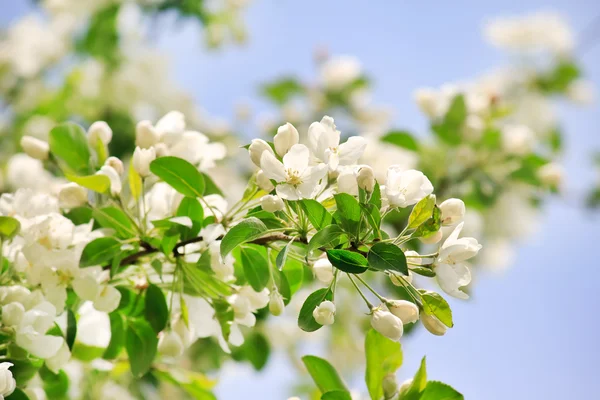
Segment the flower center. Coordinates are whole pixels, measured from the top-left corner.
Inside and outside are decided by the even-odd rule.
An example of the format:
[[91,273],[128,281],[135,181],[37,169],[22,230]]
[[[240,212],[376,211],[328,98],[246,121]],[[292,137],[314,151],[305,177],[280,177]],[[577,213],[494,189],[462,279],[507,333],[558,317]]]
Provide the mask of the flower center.
[[297,170],[289,168],[286,172],[287,176],[287,183],[295,186],[301,184],[302,182],[299,172]]

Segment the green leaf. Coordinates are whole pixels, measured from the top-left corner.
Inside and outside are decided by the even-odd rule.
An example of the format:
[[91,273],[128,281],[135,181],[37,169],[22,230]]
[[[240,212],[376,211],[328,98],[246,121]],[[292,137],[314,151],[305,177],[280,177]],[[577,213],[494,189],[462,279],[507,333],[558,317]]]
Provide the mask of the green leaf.
[[415,375],[411,384],[403,395],[401,400],[421,400],[421,394],[425,389],[427,382],[426,363],[426,359],[427,358],[423,357],[419,368]]
[[[17,388],[8,396],[4,398],[7,400],[29,400],[29,398],[21,389]],[[21,384],[21,382],[18,383]]]
[[450,386],[440,382],[436,381],[429,381],[426,386],[419,400],[464,400],[464,396],[460,393]]
[[151,162],[150,167],[151,172],[160,178],[176,190],[186,196],[194,198],[203,196],[205,187],[204,177],[192,164],[187,161],[177,157],[168,156],[158,158]]
[[109,344],[104,353],[102,358],[109,360],[117,358],[120,354],[125,344],[126,330],[126,326],[127,322],[125,316],[121,313],[117,311],[112,311],[114,312],[109,313],[109,317],[111,330],[111,336]]
[[359,202],[351,195],[344,193],[339,193],[334,196],[337,207],[336,213],[339,217],[343,228],[349,233],[356,236],[358,233],[358,228],[361,217],[361,210]]
[[169,317],[169,310],[165,296],[162,290],[157,286],[153,284],[150,284],[146,291],[145,300],[145,306],[144,310],[146,319],[156,333],[160,332],[166,327]]
[[290,248],[292,245],[293,241],[290,241],[287,245],[282,248],[281,250],[277,255],[275,263],[277,268],[277,269],[282,270],[287,260],[287,256]]
[[441,224],[441,211],[438,205],[434,206],[431,218],[430,218],[424,222],[415,230],[411,236],[414,238],[422,237],[426,237],[439,231]]
[[382,205],[381,198],[381,190],[378,182],[376,182],[373,191],[369,200],[369,204],[372,204],[379,209],[380,209]]
[[99,209],[94,209],[92,215],[99,225],[105,228],[110,228],[115,230],[116,236],[122,239],[126,239],[134,237],[137,235],[136,228],[127,216],[120,208],[112,207],[106,207]]
[[239,347],[232,351],[232,357],[236,360],[247,360],[251,363],[255,370],[259,371],[263,369],[267,362],[270,354],[270,344],[263,334],[255,332],[252,332],[244,338],[244,343]]
[[452,312],[449,305],[444,298],[440,295],[438,293],[422,289],[419,289],[423,304],[423,310],[426,314],[431,315],[436,317],[445,325],[449,327],[453,327]]
[[338,390],[333,390],[335,391],[330,391],[325,393],[321,396],[321,400],[352,400],[352,397],[350,393],[346,391]]
[[79,176],[66,172],[65,175],[68,180],[77,184],[83,187],[99,193],[105,193],[110,187],[111,182],[109,178],[105,175],[99,174],[84,176]]
[[128,182],[132,198],[137,200],[141,196],[143,188],[143,183],[141,177],[135,169],[132,162],[130,162],[128,170]]
[[367,334],[365,340],[366,368],[365,380],[372,400],[378,400],[383,397],[383,390],[382,383],[386,375],[395,373],[398,368],[402,365],[403,359],[401,344],[393,341],[387,338],[371,328]]
[[223,193],[220,189],[214,182],[211,177],[204,173],[202,173],[202,175],[204,179],[205,184],[205,188],[204,195],[206,196],[212,194],[217,194],[223,197]]
[[319,248],[325,247],[335,247],[338,243],[340,238],[345,237],[346,233],[340,226],[336,225],[328,225],[323,229],[317,232],[311,239],[308,245],[307,250],[309,252]]
[[241,247],[241,262],[243,267],[244,275],[251,286],[255,291],[260,292],[265,288],[269,281],[270,275],[266,247],[255,245],[247,245]]
[[407,276],[408,274],[408,270],[406,258],[402,250],[397,246],[391,243],[385,242],[379,242],[372,246],[368,254],[368,262],[371,267],[381,271],[390,270],[395,271]]
[[303,86],[294,78],[283,78],[271,83],[267,84],[263,86],[262,91],[264,95],[276,104],[283,105],[293,97],[304,92]]
[[345,384],[333,366],[327,361],[321,358],[314,356],[303,356],[302,360],[312,378],[322,393],[326,393],[332,391],[338,391],[349,392]]
[[184,292],[193,296],[209,297],[211,298],[218,299],[222,297],[226,297],[232,294],[230,286],[219,279],[214,274],[203,269],[196,265],[182,262],[181,264],[184,274],[183,283],[184,281]]
[[305,212],[309,220],[315,229],[319,231],[331,224],[332,220],[332,216],[322,204],[315,200],[311,199],[304,199],[299,202],[301,207]]
[[380,232],[381,218],[381,214],[379,208],[372,204],[360,204],[360,206],[363,211],[363,215],[373,230],[373,235],[379,239],[381,235]]
[[408,229],[413,229],[418,227],[427,220],[432,217],[434,209],[436,205],[436,195],[428,195],[418,202],[413,208],[408,221]]
[[77,43],[77,50],[91,55],[95,58],[105,61],[109,66],[115,66],[118,62],[120,58],[118,22],[118,16],[121,9],[119,3],[102,8],[93,14],[90,19],[87,31]]
[[4,240],[7,239],[11,239],[19,233],[20,227],[20,222],[16,219],[12,217],[6,216],[0,216],[0,239]]
[[197,372],[185,371],[175,368],[170,368],[167,370],[154,369],[152,373],[156,378],[182,389],[195,400],[217,400],[214,394],[209,390],[214,386],[214,382],[210,380],[205,376]]
[[128,327],[126,332],[125,345],[129,359],[131,370],[133,375],[138,378],[142,376],[149,370],[156,355],[158,340],[155,332],[149,324],[149,323],[142,319],[129,319],[128,323]]
[[436,133],[441,140],[451,145],[458,145],[461,141],[461,131],[460,133],[461,126],[467,116],[467,111],[463,94],[455,96],[442,122],[432,126],[432,130]]
[[418,151],[419,147],[417,142],[413,136],[407,131],[391,131],[382,137],[380,140],[385,143],[390,143],[399,147],[401,147],[411,151]]
[[327,258],[335,267],[344,272],[355,274],[364,273],[368,268],[368,262],[366,258],[360,254],[351,251],[335,249],[327,251]]
[[177,216],[186,216],[190,218],[192,222],[192,228],[182,227],[180,229],[183,240],[195,237],[199,232],[202,227],[202,223],[204,219],[204,211],[202,206],[198,200],[190,197],[186,197],[182,199],[182,200],[177,210]]
[[226,300],[222,299],[218,299],[213,302],[213,308],[215,311],[215,319],[219,322],[223,336],[226,341],[229,340],[229,336],[231,332],[231,326],[233,322],[234,318],[234,311],[231,305]]
[[317,290],[307,297],[300,311],[298,318],[298,326],[303,330],[307,332],[312,332],[319,329],[323,326],[315,321],[313,315],[314,309],[324,301],[327,300],[331,301],[333,297],[331,290],[328,288],[323,288]]
[[121,251],[121,243],[113,237],[101,237],[87,244],[83,251],[80,262],[81,267],[85,267],[106,264]]
[[[290,289],[290,295],[294,293],[301,288],[304,277],[304,272],[305,268],[303,263],[297,260],[292,259],[288,259],[284,267],[282,272],[286,279]],[[281,294],[284,295],[284,293],[280,290]]]
[[77,322],[74,314],[71,309],[67,309],[67,321],[66,338],[66,342],[70,350],[72,350],[75,341],[77,330]]
[[87,345],[80,342],[75,342],[73,348],[72,353],[72,357],[81,361],[90,362],[94,360],[102,357],[105,350],[104,348],[90,345]]
[[62,370],[57,374],[55,374],[46,367],[45,366],[39,369],[39,375],[43,382],[43,387],[48,399],[64,399],[68,391],[69,387],[69,379],[66,373]]
[[55,157],[60,160],[63,165],[67,167],[66,169],[77,174],[86,175],[90,170],[90,164],[91,154],[89,149],[85,132],[82,127],[74,123],[68,122],[56,126],[51,131],[49,135],[49,144],[50,150]]
[[221,256],[224,257],[239,245],[256,239],[262,236],[267,232],[267,228],[263,222],[257,218],[253,217],[249,217],[231,228],[223,238],[221,242]]

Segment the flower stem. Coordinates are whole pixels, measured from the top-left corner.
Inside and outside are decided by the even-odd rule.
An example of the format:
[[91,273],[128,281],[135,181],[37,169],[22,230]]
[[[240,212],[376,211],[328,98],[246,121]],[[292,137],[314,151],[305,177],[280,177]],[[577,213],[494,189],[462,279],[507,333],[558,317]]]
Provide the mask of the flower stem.
[[365,302],[369,308],[369,310],[372,310],[374,308],[373,304],[369,302],[369,301],[358,286],[354,281],[351,276],[350,274],[346,273],[351,282],[354,286]]

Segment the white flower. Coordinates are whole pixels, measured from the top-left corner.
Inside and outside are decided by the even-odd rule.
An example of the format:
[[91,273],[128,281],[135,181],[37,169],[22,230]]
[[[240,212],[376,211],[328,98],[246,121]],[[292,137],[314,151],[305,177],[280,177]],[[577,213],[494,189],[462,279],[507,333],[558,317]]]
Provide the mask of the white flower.
[[3,398],[12,394],[16,387],[16,382],[11,371],[8,369],[14,365],[9,362],[2,362],[0,365],[0,398]]
[[263,190],[266,192],[270,192],[275,188],[269,179],[262,170],[257,171],[256,179],[257,185]]
[[91,146],[96,146],[99,140],[103,145],[108,145],[112,139],[113,131],[105,121],[95,121],[89,128],[87,132],[87,136],[88,142]]
[[146,177],[151,174],[150,169],[150,163],[156,159],[156,153],[154,148],[152,147],[148,149],[143,149],[137,146],[134,152],[132,160],[134,169],[136,170],[141,177]]
[[593,84],[592,83],[582,79],[577,79],[569,85],[567,89],[566,94],[569,99],[577,104],[582,105],[588,105],[594,103],[596,95]]
[[158,345],[158,352],[164,356],[173,357],[178,357],[182,355],[184,351],[184,346],[181,337],[175,332],[171,331],[167,331],[160,334]]
[[105,165],[112,167],[112,168],[120,175],[124,173],[124,169],[123,162],[118,158],[113,156],[106,158]]
[[307,147],[301,144],[298,144],[293,146],[283,158],[283,163],[276,159],[273,153],[268,151],[263,151],[262,153],[260,165],[267,178],[275,180],[278,184],[276,188],[278,195],[282,198],[288,200],[296,200],[304,198],[313,198],[316,194],[319,182],[324,177],[327,172],[327,167],[322,164],[315,166],[309,166],[309,161],[310,153]]
[[93,302],[94,307],[96,310],[109,313],[115,310],[118,306],[120,302],[121,298],[121,293],[115,287],[108,285],[104,285],[100,290],[96,296]]
[[395,315],[381,308],[374,308],[372,313],[371,324],[373,328],[384,336],[394,341],[399,341],[403,334],[403,322]]
[[310,126],[308,132],[308,146],[315,157],[320,161],[328,165],[331,171],[337,170],[338,166],[346,166],[355,164],[362,155],[366,147],[367,143],[364,138],[357,136],[350,137],[345,143],[340,144],[340,133],[336,128],[333,118],[326,116],[319,122],[313,122]]
[[416,322],[419,318],[419,309],[414,303],[404,300],[391,300],[386,304],[390,312],[400,319],[405,324]]
[[195,337],[194,329],[190,326],[186,325],[185,321],[181,318],[177,318],[177,319],[172,325],[172,330],[179,336],[184,347],[185,348],[189,347],[192,343]]
[[322,325],[330,325],[334,323],[336,308],[334,303],[328,300],[325,300],[314,309],[312,314],[316,322]]
[[88,200],[88,196],[87,189],[75,183],[71,182],[64,185],[61,188],[58,196],[60,207],[63,208],[69,209],[81,206],[85,204]]
[[[229,281],[234,279],[234,265],[235,259],[231,253],[222,258],[220,252],[220,247],[221,241],[217,240],[209,244],[210,255],[211,257],[211,268],[218,278],[224,281]],[[207,228],[203,229],[203,234],[206,229]]]
[[440,102],[437,94],[433,89],[427,88],[420,88],[415,91],[413,96],[415,101],[422,112],[431,118],[435,118],[439,116],[441,112],[440,107]]
[[46,366],[52,371],[56,374],[67,364],[71,357],[71,353],[68,346],[66,342],[63,341],[63,344],[55,355],[45,360]]
[[446,200],[440,204],[441,216],[441,221],[443,225],[453,225],[462,221],[464,217],[466,210],[465,204],[462,200],[454,198]]
[[317,279],[321,282],[328,285],[332,281],[334,277],[333,270],[333,266],[326,257],[317,259],[313,265],[313,271]]
[[248,149],[251,161],[260,168],[261,164],[262,156],[263,152],[267,152],[274,156],[273,150],[269,144],[265,141],[261,139],[253,139]]
[[334,90],[340,90],[352,83],[360,77],[362,73],[362,67],[359,60],[357,58],[350,56],[337,56],[328,60],[322,65],[320,73],[320,78],[323,85],[327,88]]
[[463,125],[463,132],[466,139],[473,140],[477,140],[481,138],[482,133],[485,128],[485,123],[483,119],[479,116],[474,114],[469,114],[466,118]]
[[25,313],[25,308],[21,303],[17,302],[13,302],[2,306],[2,324],[9,327],[19,325],[21,322]]
[[196,131],[185,131],[181,136],[178,141],[174,143],[170,149],[170,155],[184,159],[194,165],[199,165],[199,168],[204,171],[208,170],[216,165],[215,161],[223,159],[226,155],[226,148],[223,143],[211,143],[206,135]]
[[74,279],[72,283],[72,287],[74,291],[81,300],[94,301],[98,295],[100,291],[100,286],[95,277],[91,275],[82,275]]
[[435,262],[434,267],[436,274],[436,279],[441,288],[447,293],[452,296],[466,300],[469,296],[460,290],[460,288],[469,284],[471,280],[471,275],[467,264],[465,261],[475,256],[482,247],[476,239],[468,237],[458,238],[458,237],[465,223],[460,223],[445,241],[440,248],[439,254]]
[[279,156],[283,157],[288,151],[292,146],[299,143],[299,134],[296,128],[290,123],[286,123],[278,128],[277,133],[274,137],[274,144],[275,150]]
[[285,307],[284,301],[282,296],[277,290],[273,290],[270,294],[269,309],[270,313],[275,316],[280,316],[283,311]]
[[430,181],[422,172],[415,170],[409,170],[403,171],[401,167],[394,165],[388,168],[386,180],[385,191],[386,195],[391,206],[406,207],[415,204],[425,197],[433,192],[433,187]]
[[373,192],[374,187],[376,182],[375,181],[374,173],[373,169],[369,166],[362,166],[357,175],[357,181],[359,188],[360,188],[368,192]]
[[180,138],[180,136],[184,133],[186,124],[184,114],[178,111],[170,111],[155,124],[155,129],[162,141],[169,145],[176,143]]
[[559,187],[563,180],[564,172],[564,168],[559,163],[551,162],[546,164],[539,168],[538,172],[538,176],[542,183],[548,186]]
[[261,206],[265,211],[270,212],[274,212],[283,210],[285,206],[283,200],[279,196],[273,195],[266,195],[261,198]]
[[443,336],[446,332],[448,328],[440,321],[437,317],[425,314],[421,314],[421,320],[425,328],[431,333],[438,336]]
[[122,185],[120,177],[116,170],[112,167],[107,165],[103,165],[97,173],[98,174],[104,175],[108,177],[111,183],[110,188],[111,193],[113,196],[117,196],[121,193]]
[[20,144],[26,154],[31,157],[38,160],[46,160],[49,155],[49,144],[42,140],[29,136],[24,135],[20,140]]
[[340,172],[337,179],[338,189],[338,193],[345,193],[349,194],[353,196],[358,196],[358,186],[357,177],[355,173],[352,169],[348,168]]
[[158,143],[160,138],[158,133],[150,121],[144,120],[137,123],[136,128],[136,138],[135,143],[137,147],[144,148],[149,148],[154,146]]
[[64,339],[61,337],[50,335],[45,335],[36,331],[32,326],[28,326],[23,329],[18,331],[16,337],[16,344],[36,357],[44,359],[50,358],[56,354],[62,346]]
[[535,134],[527,125],[507,125],[502,130],[502,142],[503,148],[507,153],[522,156],[531,152],[535,143]]

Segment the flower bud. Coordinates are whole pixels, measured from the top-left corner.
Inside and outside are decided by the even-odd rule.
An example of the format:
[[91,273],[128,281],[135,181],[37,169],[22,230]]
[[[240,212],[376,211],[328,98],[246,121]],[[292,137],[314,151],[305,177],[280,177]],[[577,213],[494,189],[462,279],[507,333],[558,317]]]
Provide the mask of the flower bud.
[[113,196],[117,196],[121,193],[122,185],[120,177],[116,170],[112,167],[104,164],[96,174],[104,175],[108,177],[111,183],[110,191]]
[[399,341],[403,334],[403,324],[401,320],[397,317],[391,313],[380,308],[374,308],[373,311],[371,321],[371,326],[377,331],[384,336],[394,341]]
[[172,153],[171,152],[168,146],[164,143],[157,143],[154,147],[156,154],[156,158],[168,156]]
[[2,362],[0,365],[0,395],[3,398],[8,396],[13,393],[16,387],[16,382],[11,371],[8,369],[14,365],[9,362]]
[[443,235],[442,231],[441,229],[436,232],[424,237],[419,238],[420,241],[425,244],[433,244],[437,243],[442,239]]
[[330,284],[334,277],[333,267],[327,258],[319,258],[313,265],[313,271],[317,279],[321,282],[325,284]]
[[442,336],[446,333],[447,329],[446,325],[445,325],[436,317],[425,314],[421,314],[421,321],[426,329],[431,333],[438,336]]
[[358,173],[357,177],[358,187],[370,193],[374,191],[373,190],[375,185],[375,181],[373,169],[369,166],[363,166]]
[[270,294],[269,309],[270,313],[275,316],[280,316],[283,311],[285,307],[284,301],[282,296],[281,295],[277,290],[273,290]]
[[16,326],[20,324],[23,318],[25,311],[24,306],[20,303],[14,302],[2,306],[2,324],[6,326]]
[[398,391],[399,395],[400,393],[400,398],[407,392],[412,384],[413,380],[413,378],[410,378],[406,380],[399,386]]
[[535,134],[527,125],[508,125],[502,129],[502,142],[503,148],[507,153],[522,156],[526,155],[530,153],[535,143]]
[[454,198],[450,198],[441,203],[440,207],[441,213],[441,221],[443,225],[453,225],[462,221],[464,217],[466,210],[465,204],[462,200]]
[[280,211],[284,209],[284,204],[283,200],[279,197],[275,195],[266,195],[261,198],[261,206],[265,211],[269,212],[273,212]]
[[155,150],[152,146],[148,149],[143,149],[137,146],[134,152],[132,160],[134,169],[136,170],[141,177],[146,177],[151,174],[150,169],[150,163],[156,159],[156,154]]
[[159,353],[165,356],[172,357],[178,357],[182,355],[184,351],[184,346],[181,338],[176,332],[170,331],[162,332],[158,344],[158,349]]
[[108,157],[104,164],[105,165],[112,167],[117,173],[117,174],[122,175],[124,172],[124,168],[123,163],[119,158],[112,156]]
[[59,192],[58,198],[59,202],[61,208],[69,209],[81,206],[85,204],[88,200],[88,196],[87,189],[75,183],[70,182],[62,186]]
[[113,132],[106,122],[102,121],[95,121],[89,128],[87,134],[88,143],[92,146],[94,146],[100,141],[104,145],[108,145],[112,139]]
[[322,325],[330,325],[334,323],[334,320],[336,308],[334,303],[328,300],[326,300],[317,306],[313,311],[313,316],[316,322]]
[[398,387],[395,374],[391,373],[388,373],[384,378],[382,382],[382,387],[384,395],[384,399],[392,399],[396,393],[398,388]]
[[563,167],[557,163],[551,162],[539,168],[538,172],[538,176],[542,183],[547,186],[555,187],[559,187],[563,179],[564,171]]
[[108,313],[114,311],[118,306],[120,302],[121,298],[121,293],[114,287],[109,285],[105,285],[99,292],[95,299],[93,303],[94,308],[99,311]]
[[256,181],[258,186],[263,190],[267,192],[271,192],[274,188],[274,186],[269,179],[265,174],[263,170],[259,170],[256,176]]
[[400,319],[405,324],[412,323],[416,322],[419,318],[419,310],[417,306],[413,303],[409,301],[403,300],[392,300],[386,303],[386,304],[390,312]]
[[55,355],[45,360],[45,365],[46,363],[47,368],[56,374],[67,364],[71,357],[71,353],[68,346],[66,342],[63,342],[63,344]]
[[273,150],[267,142],[261,139],[253,139],[248,149],[250,156],[251,160],[254,164],[260,168],[260,162],[262,154],[265,150],[273,154],[274,154]]
[[172,324],[172,330],[178,334],[184,347],[185,348],[189,347],[192,343],[194,336],[192,331],[186,324],[183,318],[178,318],[175,323]]
[[429,117],[434,118],[438,116],[438,101],[436,95],[434,91],[428,88],[422,88],[417,90],[414,94],[414,99],[421,111]]
[[299,134],[296,128],[290,123],[286,123],[278,128],[277,133],[274,137],[274,146],[276,151],[279,156],[283,157],[288,151],[292,146],[299,143]]
[[135,142],[136,146],[144,149],[149,148],[156,145],[160,139],[159,134],[154,127],[151,122],[147,120],[144,120],[137,123],[136,128],[136,138]]
[[345,193],[349,194],[353,196],[358,196],[358,189],[357,178],[355,174],[352,170],[345,170],[339,173],[337,180],[338,188],[338,193]]
[[49,144],[42,140],[35,138],[31,136],[23,136],[20,141],[20,144],[26,154],[31,157],[42,161],[47,159],[49,155]]

